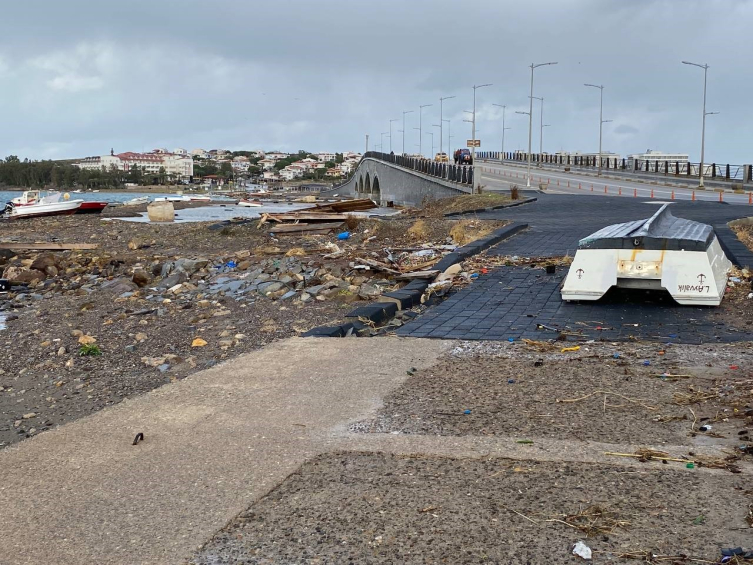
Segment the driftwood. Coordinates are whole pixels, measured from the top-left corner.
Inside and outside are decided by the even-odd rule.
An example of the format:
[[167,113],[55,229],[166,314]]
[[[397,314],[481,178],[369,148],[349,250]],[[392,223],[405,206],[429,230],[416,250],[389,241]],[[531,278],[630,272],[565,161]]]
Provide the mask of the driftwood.
[[90,250],[98,248],[98,244],[86,243],[61,243],[39,242],[28,243],[18,242],[0,242],[0,249],[37,251],[48,250],[52,251],[57,250],[63,251],[68,250]]

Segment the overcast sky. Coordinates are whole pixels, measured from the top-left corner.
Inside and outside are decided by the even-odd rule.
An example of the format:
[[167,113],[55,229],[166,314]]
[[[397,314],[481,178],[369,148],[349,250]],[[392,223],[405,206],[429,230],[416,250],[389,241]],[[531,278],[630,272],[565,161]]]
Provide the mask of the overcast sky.
[[[604,84],[604,120],[604,149],[624,155],[649,149],[689,153],[692,161],[699,160],[704,70],[680,64],[682,60],[710,64],[707,110],[722,112],[707,118],[706,161],[753,163],[751,95],[753,91],[753,2],[745,0],[538,0],[534,1],[354,0],[199,1],[191,0],[26,0],[3,2],[0,39],[0,157],[63,158],[163,147],[330,151],[363,150],[368,133],[372,150],[394,117],[392,151],[402,152],[402,111],[415,110],[406,116],[405,151],[418,150],[418,105],[434,104],[423,111],[424,131],[434,131],[435,152],[439,144],[439,97],[457,96],[444,104],[444,119],[451,119],[452,147],[462,146],[471,133],[463,111],[472,109],[472,84],[494,83],[477,91],[477,125],[484,150],[499,150],[501,143],[501,109],[491,104],[507,104],[506,150],[527,147],[528,118],[514,111],[527,110],[531,62],[558,61],[558,66],[537,69],[533,94],[544,97],[544,150],[594,151],[598,150],[599,90],[584,87],[582,83]],[[534,150],[538,149],[539,102],[534,105]],[[424,135],[424,155],[430,152],[432,137]]]

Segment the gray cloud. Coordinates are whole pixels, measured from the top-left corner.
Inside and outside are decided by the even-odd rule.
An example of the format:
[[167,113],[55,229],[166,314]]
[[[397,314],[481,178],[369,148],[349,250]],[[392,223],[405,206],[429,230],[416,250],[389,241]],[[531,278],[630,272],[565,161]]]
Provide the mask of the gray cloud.
[[[75,157],[115,150],[146,150],[159,146],[335,150],[362,149],[367,132],[373,144],[389,126],[389,120],[425,103],[424,124],[438,123],[439,96],[457,96],[445,102],[445,119],[451,119],[455,146],[471,133],[462,111],[472,109],[472,84],[494,83],[477,93],[478,126],[485,149],[498,149],[501,135],[501,112],[491,104],[507,104],[507,149],[527,146],[527,118],[513,112],[528,109],[529,63],[556,60],[559,65],[536,70],[535,95],[545,97],[545,150],[594,150],[598,142],[598,91],[581,86],[585,81],[604,85],[604,117],[614,121],[605,128],[604,148],[624,154],[651,147],[667,151],[685,151],[699,158],[703,71],[680,64],[681,59],[710,63],[708,107],[722,113],[708,118],[707,155],[710,160],[746,164],[753,160],[748,141],[753,122],[747,101],[753,78],[740,70],[749,66],[746,34],[753,23],[752,1],[654,1],[542,0],[532,9],[529,4],[486,0],[465,4],[443,0],[349,2],[344,0],[256,2],[230,0],[220,3],[192,0],[97,2],[90,0],[27,0],[6,4],[0,24],[0,113],[3,125],[0,153],[36,158]],[[417,141],[417,112],[406,116],[406,151],[413,151]],[[400,124],[393,124],[393,151],[402,151]],[[714,30],[724,30],[724,42]],[[707,14],[714,13],[712,29]]]

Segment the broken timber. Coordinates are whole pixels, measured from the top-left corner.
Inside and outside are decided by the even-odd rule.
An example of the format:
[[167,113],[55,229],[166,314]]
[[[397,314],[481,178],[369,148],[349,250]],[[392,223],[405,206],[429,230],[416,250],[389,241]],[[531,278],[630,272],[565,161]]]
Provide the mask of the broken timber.
[[20,242],[0,242],[0,249],[17,250],[40,251],[50,250],[48,251],[58,250],[62,251],[69,250],[90,250],[98,248],[98,244],[82,243],[61,243],[39,242],[28,243]]

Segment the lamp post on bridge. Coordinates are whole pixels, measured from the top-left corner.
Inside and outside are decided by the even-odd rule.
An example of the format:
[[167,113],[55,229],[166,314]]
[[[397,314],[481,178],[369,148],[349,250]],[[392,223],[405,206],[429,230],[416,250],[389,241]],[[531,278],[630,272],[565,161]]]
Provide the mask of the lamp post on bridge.
[[[530,93],[529,100],[529,112],[527,113],[529,117],[529,132],[528,147],[527,170],[527,188],[531,188],[531,155],[532,133],[533,83],[534,85],[534,69],[543,66],[552,65],[556,65],[558,62],[547,62],[549,63],[532,64],[530,65],[531,71]],[[515,112],[524,114],[526,112]]]
[[380,147],[383,152],[383,145],[384,147],[383,138],[385,135],[389,135],[389,132],[381,132],[380,135]]
[[[440,154],[442,151],[442,123],[444,122],[443,115],[443,102],[444,100],[456,98],[456,96],[450,96],[446,97],[440,97],[440,125],[439,123],[440,131]],[[450,149],[448,145],[448,154]]]
[[389,134],[390,144],[389,142],[390,153],[392,153],[392,123],[400,120],[396,119],[390,119],[389,122]]
[[422,108],[427,107],[433,106],[433,104],[426,104],[424,105],[420,105],[419,108],[419,153],[421,157],[423,157],[422,148],[422,134],[423,136],[422,127]]
[[709,115],[718,114],[718,112],[706,112],[706,102],[707,80],[707,73],[709,66],[708,64],[699,64],[686,61],[682,61],[683,64],[695,66],[704,69],[703,107],[702,133],[701,146],[701,153],[699,171],[699,188],[704,188],[704,173],[703,169],[704,165],[705,135],[705,128],[706,116]]
[[543,153],[543,116],[544,98],[540,97],[532,96],[532,98],[541,101],[540,118],[540,160]]
[[476,187],[480,186],[480,180],[477,176],[476,157],[475,153],[476,145],[476,90],[485,87],[492,86],[491,82],[486,84],[478,85],[473,85],[473,100],[472,123],[472,163],[471,163],[473,175],[473,182],[472,193],[476,193]]
[[448,149],[447,153],[448,159],[448,164],[449,162],[449,154],[451,151],[451,143],[450,141],[452,137],[450,133],[451,132],[450,128],[450,124],[451,120],[447,119],[443,119],[442,122],[446,122],[447,123],[448,135],[448,142],[447,149]]
[[412,110],[408,111],[403,111],[402,114],[403,125],[402,134],[402,152],[404,156],[405,154],[405,115],[409,113],[413,113],[415,111]]
[[426,135],[430,135],[432,139],[432,155],[434,151],[434,132],[425,132]]
[[584,86],[596,88],[600,90],[600,115],[599,138],[599,143],[598,166],[597,176],[601,176],[602,170],[602,140],[603,124],[611,122],[613,120],[603,120],[603,93],[604,85],[584,84]]
[[505,131],[511,129],[510,127],[505,127],[505,121],[506,105],[493,104],[493,106],[499,107],[503,109],[502,124],[502,134],[501,151],[500,160],[504,160]]

